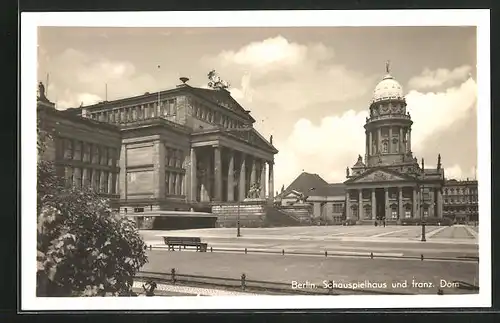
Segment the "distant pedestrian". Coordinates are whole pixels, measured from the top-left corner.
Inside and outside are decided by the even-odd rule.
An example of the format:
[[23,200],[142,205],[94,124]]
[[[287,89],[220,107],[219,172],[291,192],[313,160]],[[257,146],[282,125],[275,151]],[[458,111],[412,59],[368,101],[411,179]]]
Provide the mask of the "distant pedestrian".
[[385,217],[383,220],[383,227],[386,227]]

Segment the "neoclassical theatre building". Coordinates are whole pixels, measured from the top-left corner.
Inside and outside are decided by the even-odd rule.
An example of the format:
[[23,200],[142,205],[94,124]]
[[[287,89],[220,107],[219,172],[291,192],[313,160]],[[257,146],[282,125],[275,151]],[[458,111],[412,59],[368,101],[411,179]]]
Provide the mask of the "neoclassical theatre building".
[[440,155],[436,159],[436,167],[426,169],[423,158],[421,164],[414,155],[411,144],[412,122],[410,114],[406,109],[406,103],[402,87],[389,72],[387,65],[387,73],[380,82],[376,85],[369,108],[369,115],[364,126],[366,137],[366,144],[364,160],[360,155],[352,167],[346,170],[347,179],[345,183],[345,200],[346,218],[361,222],[384,218],[389,221],[399,221],[410,218],[431,217],[441,218],[443,214],[443,207],[442,190],[445,183],[444,171],[441,166]]
[[38,110],[51,110],[44,114],[52,126],[58,129],[65,124],[63,134],[55,138],[53,159],[62,167],[59,171],[78,186],[88,185],[114,198],[122,213],[133,213],[162,210],[169,211],[210,210],[210,205],[215,202],[243,201],[253,184],[260,185],[260,198],[273,200],[274,185],[273,176],[274,155],[278,152],[272,143],[272,137],[267,141],[252,127],[255,121],[249,112],[231,97],[230,93],[225,87],[208,89],[193,87],[187,84],[188,78],[181,78],[181,83],[173,89],[111,101],[105,101],[93,105],[57,111],[43,93],[38,95]]

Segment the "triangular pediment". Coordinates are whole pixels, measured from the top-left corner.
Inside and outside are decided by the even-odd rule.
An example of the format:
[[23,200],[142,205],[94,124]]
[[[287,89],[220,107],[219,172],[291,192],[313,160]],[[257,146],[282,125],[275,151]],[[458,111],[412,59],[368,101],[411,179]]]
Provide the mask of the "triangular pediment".
[[382,182],[392,182],[403,181],[405,182],[414,180],[414,178],[405,174],[400,173],[396,171],[390,170],[376,169],[374,170],[368,171],[355,177],[349,179],[344,183],[349,184],[359,183]]
[[293,190],[289,192],[282,198],[289,199],[295,199],[301,196],[301,193],[297,191]]
[[276,154],[278,152],[276,148],[253,128],[247,128],[245,129],[235,129],[227,130],[227,134],[228,133],[253,145],[268,151],[272,151]]

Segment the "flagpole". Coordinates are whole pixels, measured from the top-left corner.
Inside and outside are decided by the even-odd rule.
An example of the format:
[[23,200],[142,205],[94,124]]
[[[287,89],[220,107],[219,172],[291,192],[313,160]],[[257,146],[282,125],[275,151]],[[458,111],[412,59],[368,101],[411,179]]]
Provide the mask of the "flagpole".
[[[158,107],[157,109],[159,115],[161,113],[160,104],[160,92],[161,92],[159,88],[158,93]],[[160,65],[158,65],[158,70],[160,70]]]

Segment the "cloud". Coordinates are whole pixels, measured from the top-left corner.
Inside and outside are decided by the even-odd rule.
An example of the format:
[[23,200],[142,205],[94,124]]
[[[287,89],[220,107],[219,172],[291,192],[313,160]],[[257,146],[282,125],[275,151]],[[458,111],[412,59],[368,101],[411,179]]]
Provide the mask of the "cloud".
[[[130,62],[122,60],[111,60],[107,58],[82,52],[75,49],[69,48],[59,54],[49,58],[46,52],[39,51],[39,61],[43,62],[45,71],[50,73],[49,98],[57,103],[58,109],[79,106],[82,102],[87,105],[96,103],[105,99],[107,94],[109,100],[141,94],[147,91],[155,91],[158,83],[151,75],[137,72],[135,66]],[[45,82],[45,77],[40,76]],[[39,70],[39,75],[43,71]]]
[[447,168],[444,164],[445,174],[446,179],[451,179],[464,180],[468,178],[469,179],[474,179],[476,170],[474,167],[468,170],[463,170],[460,165],[456,164],[453,165],[448,167]]
[[[253,42],[237,50],[225,50],[214,56],[204,57],[202,61],[206,66],[214,67],[227,78],[241,80],[241,88],[235,88],[234,95],[247,98],[256,105],[271,105],[275,108],[287,111],[296,111],[321,104],[333,102],[342,102],[360,97],[371,90],[371,84],[375,81],[375,77],[351,70],[334,61],[334,49],[321,43],[303,44],[294,43],[281,36],[277,36],[258,42]],[[242,95],[244,87],[246,94]]]
[[[303,170],[312,173],[317,173],[329,182],[345,182],[345,170],[347,166],[352,167],[356,160],[358,155],[365,156],[365,135],[363,126],[368,115],[368,105],[365,110],[358,112],[352,110],[342,113],[324,117],[317,126],[306,118],[299,120],[295,125],[289,137],[281,142],[277,142],[277,146],[280,151],[276,158],[275,174],[277,187],[289,185]],[[425,142],[429,140],[440,140],[439,133],[445,131],[469,114],[465,113],[476,108],[476,84],[474,80],[468,79],[459,86],[436,93],[423,93],[412,90],[407,96],[407,104],[414,123],[412,130],[412,149],[417,157],[425,155],[426,151]],[[473,177],[473,171],[463,171],[458,164],[450,166],[450,170],[444,165],[447,178],[458,178]]]
[[425,89],[430,89],[440,87],[444,85],[449,85],[453,83],[458,81],[462,82],[469,77],[472,69],[471,66],[464,65],[451,70],[442,68],[435,70],[426,69],[418,76],[411,78],[408,83],[409,88],[420,90]]

